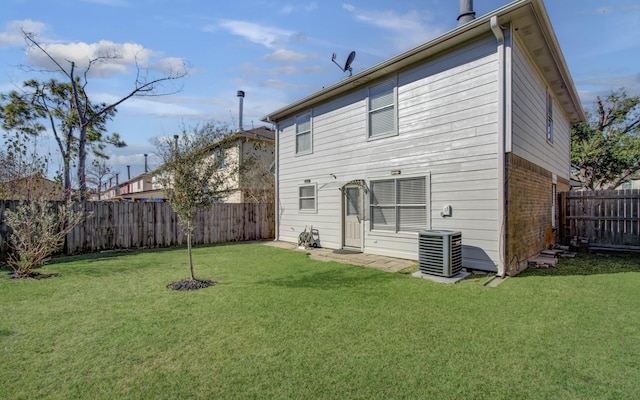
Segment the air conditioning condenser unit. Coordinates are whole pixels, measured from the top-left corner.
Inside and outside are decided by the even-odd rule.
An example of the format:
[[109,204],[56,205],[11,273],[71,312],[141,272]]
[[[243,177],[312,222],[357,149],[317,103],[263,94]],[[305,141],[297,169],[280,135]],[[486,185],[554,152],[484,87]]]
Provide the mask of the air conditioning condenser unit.
[[440,230],[426,230],[419,232],[419,262],[418,267],[420,271],[425,274],[434,275],[445,277],[451,277],[461,272],[462,268],[462,237],[461,232]]

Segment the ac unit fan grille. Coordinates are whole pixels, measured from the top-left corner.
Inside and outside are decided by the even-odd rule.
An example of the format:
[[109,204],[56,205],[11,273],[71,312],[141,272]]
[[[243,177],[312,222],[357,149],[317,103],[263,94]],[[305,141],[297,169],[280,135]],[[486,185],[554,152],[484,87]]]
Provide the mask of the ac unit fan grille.
[[421,231],[419,234],[419,270],[426,274],[448,277],[458,274],[462,268],[462,241],[460,232],[442,231]]

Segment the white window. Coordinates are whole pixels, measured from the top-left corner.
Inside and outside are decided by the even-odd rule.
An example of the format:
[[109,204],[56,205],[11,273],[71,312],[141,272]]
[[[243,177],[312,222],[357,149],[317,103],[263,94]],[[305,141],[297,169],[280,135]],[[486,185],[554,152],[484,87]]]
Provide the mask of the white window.
[[551,143],[553,143],[554,136],[553,127],[553,99],[551,93],[547,91],[546,112],[547,119],[546,130],[547,140]]
[[371,229],[375,230],[395,232],[416,232],[428,228],[427,223],[427,181],[425,177],[390,179],[371,182]]
[[395,80],[391,80],[369,88],[368,105],[368,134],[370,138],[374,138],[388,136],[396,134]]
[[295,120],[296,126],[296,154],[307,154],[312,152],[312,142],[311,119],[311,113],[309,112],[304,114],[296,116]]
[[316,186],[314,185],[299,186],[299,211],[304,212],[314,212],[317,210],[316,193]]

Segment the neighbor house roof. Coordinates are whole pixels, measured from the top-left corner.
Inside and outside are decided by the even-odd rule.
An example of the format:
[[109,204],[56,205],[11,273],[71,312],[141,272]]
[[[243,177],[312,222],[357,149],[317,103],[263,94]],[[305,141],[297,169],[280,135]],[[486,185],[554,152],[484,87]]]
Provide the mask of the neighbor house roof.
[[523,42],[529,53],[533,55],[540,70],[557,98],[560,105],[574,124],[586,119],[576,90],[542,0],[518,0],[454,29],[434,39],[339,82],[278,110],[262,118],[266,122],[277,122],[285,118],[362,86],[375,79],[406,69],[417,63],[436,58],[439,54],[467,41],[491,32],[491,19],[495,16],[503,27],[509,24],[524,38]]

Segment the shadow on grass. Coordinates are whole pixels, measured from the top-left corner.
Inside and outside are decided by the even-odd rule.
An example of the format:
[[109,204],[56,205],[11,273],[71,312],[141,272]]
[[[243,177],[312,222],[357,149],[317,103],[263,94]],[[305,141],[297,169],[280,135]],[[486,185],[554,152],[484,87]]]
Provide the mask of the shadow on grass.
[[540,269],[534,269],[530,268],[518,275],[518,277],[547,276],[565,276],[592,275],[611,274],[633,272],[640,272],[640,257],[638,254],[624,253],[611,253],[600,252],[596,253],[580,253],[574,258],[560,259],[556,268]]
[[270,285],[291,288],[309,288],[328,289],[351,288],[361,286],[366,286],[372,283],[381,283],[388,280],[388,274],[384,273],[368,273],[364,274],[359,271],[354,271],[350,265],[343,269],[335,269],[317,271],[309,270],[305,270],[285,278],[280,278],[260,281],[258,284]]

